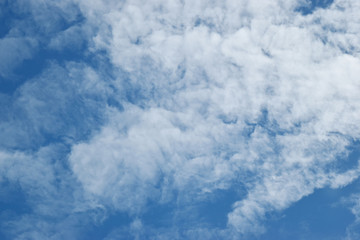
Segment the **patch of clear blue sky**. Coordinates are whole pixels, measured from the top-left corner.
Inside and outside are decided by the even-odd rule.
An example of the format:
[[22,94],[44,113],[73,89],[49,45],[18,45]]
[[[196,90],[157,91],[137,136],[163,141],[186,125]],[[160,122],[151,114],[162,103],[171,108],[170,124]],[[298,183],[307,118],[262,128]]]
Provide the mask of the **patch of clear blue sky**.
[[312,14],[316,9],[322,8],[326,8],[330,6],[334,1],[335,0],[307,0],[304,4],[296,9],[296,11],[297,11],[304,15]]
[[[3,178],[0,183],[0,222],[5,222],[11,220],[16,220],[20,216],[26,214],[31,213],[31,206],[27,202],[27,198],[26,194],[22,191],[21,187],[18,183],[10,182]],[[3,226],[0,224],[0,239],[9,239],[3,230]]]
[[[267,232],[258,239],[267,240],[284,240],[291,239],[298,240],[302,239],[313,240],[336,240],[345,237],[346,229],[355,219],[349,208],[341,201],[360,191],[360,179],[342,188],[332,189],[328,187],[321,189],[315,189],[314,193],[307,196],[292,205],[287,209],[281,212],[270,213],[266,222]],[[352,141],[348,148],[349,154],[338,158],[332,166],[328,167],[332,169],[337,169],[342,172],[350,169],[354,169],[359,163],[360,157],[360,141]]]
[[12,10],[9,6],[9,4],[7,0],[5,0],[0,2],[0,38],[2,38],[7,34],[10,29],[10,24],[12,17],[13,19],[14,14]]
[[355,192],[359,192],[359,186],[360,180],[358,180],[343,188],[335,189],[328,188],[318,189],[312,194],[303,198],[284,211],[280,213],[273,214],[267,222],[268,231],[259,239],[274,240],[284,240],[291,239],[298,240],[302,239],[313,240],[333,240],[342,239],[346,234],[346,228],[356,219],[347,206],[341,202],[344,198],[348,197]]
[[123,239],[132,239],[131,234],[127,231],[125,230],[130,227],[129,226],[132,220],[130,216],[128,215],[129,214],[116,212],[111,214],[102,222],[100,223],[91,223],[84,228],[85,232],[81,235],[81,239],[86,240],[99,239],[103,239],[109,235],[112,232],[122,229],[124,230],[121,234],[121,235],[126,238]]

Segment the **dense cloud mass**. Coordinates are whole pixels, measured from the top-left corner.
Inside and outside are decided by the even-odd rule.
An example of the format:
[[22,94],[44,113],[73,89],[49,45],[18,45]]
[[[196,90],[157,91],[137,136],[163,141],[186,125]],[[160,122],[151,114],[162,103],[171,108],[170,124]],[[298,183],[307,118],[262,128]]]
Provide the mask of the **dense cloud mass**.
[[[0,75],[1,79],[0,106],[0,180],[3,188],[0,197],[21,199],[11,209],[1,213],[1,237],[8,239],[95,239],[258,239],[268,230],[266,224],[271,214],[283,211],[318,189],[341,189],[356,181],[360,173],[358,158],[352,153],[359,148],[360,126],[360,2],[353,0],[323,1],[322,5],[303,0],[164,1],[67,0],[59,1],[0,1],[1,16],[4,26],[0,31]],[[338,203],[349,206],[355,220],[346,229],[342,239],[357,239],[360,214],[359,192],[355,191]],[[215,219],[206,216],[214,207],[219,209]]]

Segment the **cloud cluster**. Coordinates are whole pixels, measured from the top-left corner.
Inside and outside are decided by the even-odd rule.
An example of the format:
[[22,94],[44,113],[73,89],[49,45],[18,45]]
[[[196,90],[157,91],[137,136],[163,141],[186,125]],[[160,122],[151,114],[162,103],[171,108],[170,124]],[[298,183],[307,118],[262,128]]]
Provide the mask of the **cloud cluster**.
[[[305,1],[267,1],[229,0],[220,2],[204,0],[146,1],[78,0],[46,3],[34,0],[28,2],[34,21],[41,26],[41,36],[31,33],[21,35],[20,44],[11,39],[11,32],[0,41],[0,49],[20,48],[21,56],[10,55],[15,59],[7,64],[14,66],[34,54],[37,44],[46,45],[46,49],[60,52],[75,46],[85,52],[82,56],[91,58],[90,62],[85,59],[61,63],[51,60],[44,71],[17,88],[13,96],[1,95],[10,105],[0,109],[5,113],[0,128],[7,138],[1,140],[1,164],[7,171],[2,172],[3,177],[26,185],[23,189],[54,189],[56,178],[64,179],[67,185],[75,186],[66,194],[74,204],[67,206],[70,217],[59,218],[56,224],[68,226],[82,218],[85,213],[100,208],[128,214],[133,221],[126,232],[135,238],[176,239],[206,239],[245,236],[261,233],[266,230],[262,223],[269,212],[282,210],[319,188],[328,187],[337,188],[345,186],[359,177],[359,166],[345,167],[349,149],[360,137],[359,117],[360,113],[360,60],[359,55],[360,37],[359,18],[360,4],[352,0],[336,0],[326,9],[319,8],[310,14],[304,15],[298,10]],[[225,213],[227,223],[221,227],[211,229],[206,221],[191,216],[199,204],[209,201],[220,191],[232,190],[237,192],[231,210]],[[154,206],[170,206],[173,216],[170,225],[157,229],[141,219]],[[47,145],[53,146],[53,142],[67,147],[60,160],[66,165],[59,173],[53,162],[40,154]],[[40,177],[34,179],[27,173],[22,180],[16,180],[23,162],[31,163],[30,171]],[[44,9],[56,9],[57,15],[37,14],[36,9],[40,6]],[[109,239],[118,238],[124,231],[120,229],[108,235]],[[11,67],[0,64],[1,77]],[[189,225],[184,224],[184,216],[188,217]],[[53,239],[65,237],[52,234]],[[50,199],[56,199],[57,195],[51,195]],[[45,182],[36,182],[45,177]]]
[[229,188],[233,182],[241,182],[247,186],[247,196],[240,196],[229,216],[228,225],[239,232],[258,231],[255,227],[268,211],[284,209],[294,202],[324,186],[340,187],[349,183],[358,176],[358,169],[351,169],[344,173],[331,169],[330,164],[348,153],[346,148],[360,133],[358,125],[360,105],[358,77],[360,73],[358,53],[358,22],[355,13],[359,6],[352,1],[336,1],[327,9],[319,9],[312,14],[304,16],[295,10],[301,2],[291,1],[256,2],[250,1],[227,1],[220,3],[199,0],[196,4],[187,1],[157,2],[136,1],[116,3],[109,1],[99,1],[95,4],[80,2],[80,8],[91,21],[100,21],[103,26],[94,39],[94,47],[105,50],[114,66],[129,74],[125,80],[122,76],[114,80],[117,88],[123,90],[129,103],[120,114],[111,112],[111,122],[88,142],[74,146],[70,158],[74,171],[89,192],[109,200],[119,209],[132,211],[144,205],[150,199],[162,200],[166,190],[187,191],[195,200],[198,194]]

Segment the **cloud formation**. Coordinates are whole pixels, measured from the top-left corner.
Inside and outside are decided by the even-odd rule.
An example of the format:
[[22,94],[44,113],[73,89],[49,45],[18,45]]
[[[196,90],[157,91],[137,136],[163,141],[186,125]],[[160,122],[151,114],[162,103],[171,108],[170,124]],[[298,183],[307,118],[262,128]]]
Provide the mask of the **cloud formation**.
[[[284,210],[302,198],[323,187],[339,188],[346,186],[359,177],[358,163],[346,167],[350,149],[359,139],[360,94],[359,17],[360,4],[350,0],[336,0],[330,5],[305,15],[299,10],[305,1],[194,1],[124,1],[98,0],[94,1],[70,0],[62,3],[31,1],[33,11],[39,6],[59,12],[58,16],[67,27],[43,26],[47,49],[60,52],[75,46],[83,52],[84,59],[63,62],[52,60],[40,74],[22,84],[11,97],[4,95],[11,107],[0,109],[6,113],[0,127],[7,138],[1,141],[3,165],[13,161],[38,162],[40,171],[53,172],[53,163],[42,164],[39,152],[53,141],[66,146],[67,155],[61,156],[66,166],[57,176],[74,184],[75,199],[86,202],[85,206],[74,205],[68,208],[90,212],[96,209],[128,214],[133,222],[108,234],[108,239],[118,238],[122,235],[140,239],[145,237],[157,239],[198,239],[250,237],[267,231],[264,223],[269,213]],[[200,212],[198,205],[212,201],[220,192],[235,191],[236,198],[229,211],[223,213],[227,224],[213,229],[206,220],[194,216]],[[171,207],[171,224],[157,228],[144,219],[151,209]],[[20,44],[14,44],[22,50],[22,56],[11,55],[15,60],[8,63],[14,66],[26,58],[31,58]],[[36,23],[40,17],[51,20],[55,16],[44,14],[34,18]],[[4,37],[0,42],[9,49],[9,37]],[[17,170],[24,166],[15,164],[7,168]],[[185,215],[191,227],[183,223]],[[54,240],[62,237],[53,235]]]

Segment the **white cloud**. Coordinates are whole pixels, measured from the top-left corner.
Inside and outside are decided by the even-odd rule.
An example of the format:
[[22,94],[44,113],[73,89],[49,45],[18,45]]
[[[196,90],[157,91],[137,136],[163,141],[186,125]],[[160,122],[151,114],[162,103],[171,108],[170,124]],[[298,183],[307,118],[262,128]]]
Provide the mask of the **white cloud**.
[[[167,187],[174,188],[189,193],[195,189],[199,191],[210,191],[215,188],[224,188],[228,180],[232,178],[232,174],[229,163],[214,158],[214,141],[208,138],[207,134],[211,134],[206,131],[201,124],[192,125],[193,129],[186,129],[189,123],[179,121],[185,121],[193,115],[181,113],[178,114],[161,109],[151,109],[145,111],[129,105],[123,113],[116,113],[110,124],[102,129],[98,136],[88,143],[82,143],[75,146],[70,157],[73,169],[75,173],[88,191],[96,196],[110,200],[118,209],[127,210],[134,213],[139,212],[148,199],[154,199],[166,202],[173,199],[167,199]],[[157,184],[163,185],[163,189],[158,189]],[[199,180],[201,185],[192,185]],[[202,183],[201,179],[207,180]]]
[[41,148],[37,151],[33,152],[9,151],[0,151],[0,183],[2,187],[9,183],[12,186],[18,186],[14,192],[1,192],[3,200],[14,198],[16,205],[18,201],[24,201],[20,198],[25,195],[25,202],[21,202],[19,209],[8,208],[2,215],[3,219],[1,225],[2,234],[10,239],[65,239],[79,238],[83,236],[83,231],[88,224],[99,224],[109,215],[102,205],[83,197],[83,192],[80,185],[76,180],[67,165],[66,161],[66,147],[61,144],[54,144]]
[[[239,197],[228,217],[228,233],[234,231],[241,234],[265,232],[261,223],[268,211],[281,211],[316,189],[328,186],[335,188],[347,185],[359,176],[359,168],[342,171],[328,167],[348,153],[347,146],[360,137],[359,119],[360,113],[359,85],[358,78],[360,74],[358,13],[360,5],[350,0],[337,0],[327,9],[320,9],[309,15],[304,16],[294,10],[301,1],[226,1],[222,2],[204,1],[77,1],[86,20],[83,24],[55,34],[48,46],[59,50],[73,41],[78,31],[91,39],[90,52],[106,51],[115,73],[122,73],[110,80],[84,64],[69,64],[62,68],[53,64],[43,75],[27,83],[20,89],[18,101],[36,132],[58,133],[63,132],[72,139],[83,128],[97,129],[88,140],[74,144],[68,158],[73,172],[84,188],[87,200],[130,213],[136,219],[132,229],[147,229],[141,218],[149,200],[163,204],[173,201],[182,201],[184,205],[205,199],[216,190],[229,188],[241,183],[246,187],[247,195]],[[87,112],[95,110],[105,115],[105,125],[98,129],[99,123],[74,111],[71,117],[67,115],[79,95],[81,99],[80,110]],[[191,236],[210,236],[218,234],[201,227],[188,231]],[[123,109],[117,109],[105,103],[110,96],[121,102]],[[56,121],[61,114],[84,124],[70,124]],[[73,12],[64,11],[60,15],[72,20]],[[48,93],[37,94],[44,85]],[[48,100],[54,103],[54,108],[48,109]],[[53,4],[61,9],[67,8]]]
[[342,199],[340,203],[341,204],[348,206],[350,211],[351,211],[355,218],[353,222],[346,228],[346,235],[343,239],[349,240],[353,240],[358,239],[360,235],[359,234],[358,228],[360,223],[360,211],[359,213],[360,208],[359,193],[356,193],[349,196],[350,197],[342,198]]
[[[129,72],[131,84],[139,88],[145,101],[145,110],[130,105],[120,114],[114,114],[111,123],[89,142],[75,146],[70,158],[75,172],[88,191],[109,198],[122,209],[134,208],[128,204],[142,205],[159,190],[157,185],[162,175],[173,181],[171,188],[201,191],[212,191],[217,188],[225,188],[247,169],[257,176],[255,180],[242,179],[248,186],[248,195],[234,205],[234,211],[229,214],[229,226],[234,226],[239,232],[258,231],[254,226],[264,217],[267,211],[284,209],[294,202],[324,186],[340,187],[347,184],[358,176],[358,170],[351,170],[344,174],[325,170],[328,163],[335,161],[340,154],[345,153],[349,138],[358,139],[360,131],[357,125],[360,108],[358,76],[360,64],[355,43],[359,40],[356,19],[349,17],[359,6],[351,1],[335,1],[329,9],[316,10],[312,15],[303,16],[294,12],[297,2],[236,2],[212,3],[204,1],[195,3],[183,2],[147,2],[135,1],[123,3],[118,9],[112,5],[111,10],[99,1],[101,11],[97,17],[108,27],[100,31],[94,40],[97,47],[106,49],[114,65]],[[256,124],[248,139],[243,133],[248,126],[246,122]],[[92,15],[96,10],[88,3],[81,5],[84,12],[90,11]],[[221,119],[233,119],[224,124]],[[184,71],[178,76],[179,68]]]

